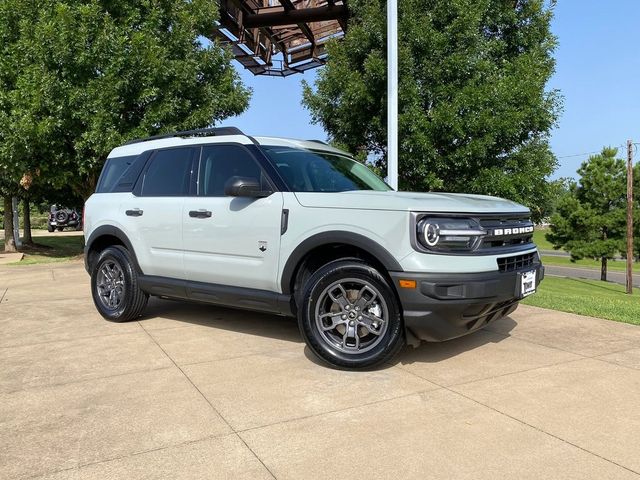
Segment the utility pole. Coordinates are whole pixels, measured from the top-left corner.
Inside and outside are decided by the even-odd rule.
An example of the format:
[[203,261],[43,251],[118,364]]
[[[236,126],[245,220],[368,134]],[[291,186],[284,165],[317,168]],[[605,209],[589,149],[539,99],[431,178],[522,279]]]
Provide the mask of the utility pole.
[[387,180],[389,184],[394,190],[398,190],[398,0],[387,0],[387,92],[388,96],[387,117]]
[[627,236],[626,269],[626,294],[633,294],[632,268],[633,269],[634,254],[633,247],[633,144],[632,140],[628,140],[627,143]]

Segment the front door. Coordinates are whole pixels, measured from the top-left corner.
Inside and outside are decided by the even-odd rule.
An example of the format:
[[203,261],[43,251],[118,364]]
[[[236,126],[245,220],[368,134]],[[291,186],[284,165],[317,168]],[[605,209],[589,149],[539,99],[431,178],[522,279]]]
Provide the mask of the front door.
[[274,291],[278,291],[277,277],[283,197],[279,191],[264,198],[230,197],[224,195],[225,184],[234,176],[253,178],[263,183],[268,188],[266,178],[260,166],[249,150],[237,143],[202,146],[199,164],[197,195],[185,199],[183,207],[183,235],[185,271],[188,280],[207,283]]

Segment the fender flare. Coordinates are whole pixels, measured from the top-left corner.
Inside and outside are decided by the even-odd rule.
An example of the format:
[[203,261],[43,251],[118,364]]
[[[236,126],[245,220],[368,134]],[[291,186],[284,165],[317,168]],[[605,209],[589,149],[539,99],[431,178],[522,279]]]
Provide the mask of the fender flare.
[[94,229],[85,243],[84,256],[85,269],[90,273],[89,262],[89,253],[96,240],[101,237],[107,235],[118,238],[124,245],[128,251],[133,261],[136,271],[141,274],[143,273],[139,265],[132,243],[124,232],[117,227],[109,225],[104,225]]
[[404,271],[396,259],[389,251],[373,240],[362,235],[356,233],[345,231],[326,231],[314,235],[301,242],[293,251],[287,260],[283,269],[281,280],[281,289],[284,294],[288,294],[292,293],[290,287],[292,279],[301,260],[312,250],[323,245],[338,244],[343,244],[359,248],[367,252],[377,259],[388,271]]

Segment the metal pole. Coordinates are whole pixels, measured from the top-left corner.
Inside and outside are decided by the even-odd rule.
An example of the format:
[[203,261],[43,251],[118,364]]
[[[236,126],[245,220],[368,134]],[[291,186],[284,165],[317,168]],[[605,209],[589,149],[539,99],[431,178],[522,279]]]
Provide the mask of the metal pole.
[[626,285],[626,294],[633,294],[633,282],[632,278],[633,272],[633,262],[634,258],[633,249],[633,144],[632,140],[628,140],[627,143],[627,232]]
[[387,92],[388,96],[387,119],[387,130],[388,134],[387,145],[387,180],[389,184],[393,189],[398,190],[398,0],[387,0]]

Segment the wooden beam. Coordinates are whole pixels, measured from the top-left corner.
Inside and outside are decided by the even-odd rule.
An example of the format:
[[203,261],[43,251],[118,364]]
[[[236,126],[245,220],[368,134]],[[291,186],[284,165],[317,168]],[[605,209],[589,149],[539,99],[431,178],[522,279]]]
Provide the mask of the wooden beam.
[[347,9],[345,5],[335,5],[332,7],[328,5],[323,7],[303,9],[298,9],[289,11],[257,14],[248,14],[244,16],[243,25],[247,28],[270,27],[282,25],[292,25],[302,23],[336,20],[347,17]]

